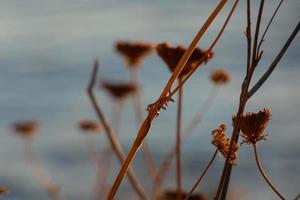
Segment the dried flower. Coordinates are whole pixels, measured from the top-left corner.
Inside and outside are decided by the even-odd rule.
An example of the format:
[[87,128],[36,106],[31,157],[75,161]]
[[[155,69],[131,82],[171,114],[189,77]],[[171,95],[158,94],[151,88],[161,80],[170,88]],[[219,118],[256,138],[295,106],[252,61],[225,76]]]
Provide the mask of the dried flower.
[[[244,139],[242,143],[244,143],[251,144],[249,143],[255,144],[259,141],[262,140],[266,140],[266,136],[264,133],[264,131],[268,123],[271,118],[271,114],[269,110],[268,109],[264,109],[256,113],[251,112],[243,113],[241,116],[239,127],[240,128],[242,132],[242,136]],[[236,117],[233,117],[233,125],[235,125],[236,121]]]
[[36,121],[22,121],[18,122],[14,122],[16,123],[12,124],[12,127],[17,134],[25,138],[31,138],[36,134],[38,127],[38,122]]
[[[180,45],[176,47],[172,47],[170,46],[166,43],[162,43],[157,45],[156,49],[158,54],[166,64],[172,73],[174,71],[181,58],[184,54],[186,50],[187,49]],[[198,66],[204,62],[208,62],[213,56],[213,53],[206,54],[204,51],[199,48],[196,48],[193,52],[180,74],[180,77],[182,77],[187,74],[188,74],[189,71]],[[203,60],[204,56],[206,56],[207,57]]]
[[0,197],[8,193],[9,190],[6,188],[2,186],[0,186]]
[[113,97],[118,100],[122,100],[127,96],[134,93],[138,90],[138,86],[136,84],[132,83],[116,83],[104,81],[102,81],[101,84],[104,89]]
[[128,66],[132,68],[136,68],[141,63],[143,58],[147,55],[151,53],[153,49],[152,45],[148,43],[139,42],[121,41],[117,41],[115,45],[115,48],[117,52],[123,56],[128,64]]
[[83,132],[88,133],[99,133],[99,129],[100,131],[102,127],[101,124],[95,121],[89,120],[83,120],[79,122],[79,127]]
[[[168,190],[164,192],[159,198],[159,200],[176,200],[177,198],[177,192],[176,190],[172,191],[174,190]],[[207,199],[203,194],[199,193],[200,194],[195,194],[190,196],[188,199],[189,200],[207,200]],[[187,193],[183,193],[182,195],[183,199],[186,198]]]
[[224,69],[216,69],[214,70],[213,70],[210,77],[213,83],[217,85],[223,85],[227,84],[230,80],[230,76],[228,72]]
[[[217,147],[217,148],[226,159],[229,154],[230,148],[230,141],[226,133],[226,126],[225,124],[221,124],[218,128],[214,129],[213,128],[212,135],[213,137],[212,144]],[[233,143],[233,145],[229,160],[229,163],[233,165],[236,165],[237,163],[237,159],[238,145],[237,143]]]

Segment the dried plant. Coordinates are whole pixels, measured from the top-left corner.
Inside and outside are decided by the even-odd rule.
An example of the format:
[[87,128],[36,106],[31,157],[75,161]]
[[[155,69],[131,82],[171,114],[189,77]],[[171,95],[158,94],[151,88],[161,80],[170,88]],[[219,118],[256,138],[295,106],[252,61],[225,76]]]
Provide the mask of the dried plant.
[[25,149],[24,151],[26,155],[28,161],[35,176],[41,187],[45,190],[49,197],[53,199],[54,200],[61,200],[63,199],[60,193],[60,188],[52,179],[48,174],[35,154],[33,150],[33,145],[32,145],[34,137],[37,133],[38,129],[38,122],[34,120],[30,120],[32,121],[22,121],[16,122],[12,125],[12,129],[13,127],[15,133],[19,135],[23,140],[25,144]]
[[[183,83],[179,85],[171,92],[170,92],[174,82],[175,82],[186,63],[189,58],[193,52],[197,44],[206,31],[209,26],[221,10],[226,3],[226,0],[222,0],[215,9],[202,27],[197,34],[192,42],[189,47],[181,58],[177,66],[162,92],[160,96],[156,102],[148,106],[148,115],[142,124],[139,130],[131,148],[123,165],[116,178],[108,197],[108,200],[112,200],[114,197],[134,157],[140,146],[141,146],[144,139],[146,137],[151,126],[152,121],[158,116],[160,109],[167,105],[170,101],[172,97],[181,87],[188,79],[193,73],[196,69],[196,68],[191,71],[182,82]],[[236,6],[238,1],[236,1],[233,6],[224,24],[219,33],[210,47],[205,54],[204,58],[209,57],[210,53],[215,45],[222,34]]]
[[[281,5],[282,1],[279,4],[268,24],[259,42],[259,34],[261,26],[261,21],[264,8],[264,0],[260,1],[259,9],[256,22],[254,35],[252,35],[251,29],[251,1],[247,0],[247,26],[246,30],[247,46],[247,54],[246,75],[242,84],[242,87],[240,95],[240,101],[238,109],[235,120],[234,127],[230,142],[230,151],[232,151],[234,144],[238,142],[240,129],[240,125],[243,113],[247,102],[251,97],[263,84],[271,74],[286,51],[290,45],[297,34],[300,28],[300,21],[280,51],[277,56],[271,64],[268,69],[261,77],[258,82],[254,84],[253,88],[249,88],[252,77],[255,70],[258,64],[262,57],[263,53],[260,49],[261,45],[264,40],[266,34],[278,10]],[[222,200],[226,198],[226,196],[231,175],[232,166],[229,162],[228,157],[224,165],[222,174],[216,194],[214,200]],[[252,40],[252,36],[253,36],[253,43]]]

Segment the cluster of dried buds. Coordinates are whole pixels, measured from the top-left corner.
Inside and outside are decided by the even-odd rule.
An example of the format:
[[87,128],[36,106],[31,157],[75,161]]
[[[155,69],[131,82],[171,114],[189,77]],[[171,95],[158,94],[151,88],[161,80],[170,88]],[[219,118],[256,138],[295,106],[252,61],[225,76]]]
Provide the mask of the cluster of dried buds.
[[37,132],[38,127],[38,123],[39,122],[31,120],[33,121],[24,121],[14,122],[16,123],[12,124],[12,128],[14,129],[15,133],[24,138],[33,138]]
[[[177,66],[181,58],[184,54],[186,50],[186,48],[180,45],[175,47],[170,46],[166,43],[161,43],[156,46],[156,50],[158,54],[161,58],[166,64],[170,71],[173,72]],[[199,48],[196,48],[191,55],[180,74],[179,77],[180,78],[186,75],[194,68],[198,67],[200,64],[208,62],[213,56],[213,52],[206,53],[206,52]]]
[[238,149],[239,147],[237,143],[233,143],[232,149],[230,154],[230,140],[227,136],[226,131],[226,126],[225,124],[221,124],[218,128],[214,129],[213,128],[212,135],[213,137],[212,144],[217,147],[217,148],[225,158],[227,158],[229,154],[229,163],[233,165],[236,165],[237,163],[237,159]]
[[132,83],[117,83],[105,81],[103,81],[102,80],[101,85],[114,99],[118,100],[122,100],[128,96],[128,95],[133,94],[138,91],[138,87],[136,84]]
[[151,44],[142,42],[137,42],[123,41],[119,41],[115,43],[115,48],[118,53],[124,57],[129,67],[133,68],[137,68],[140,64],[145,56],[146,56],[152,52],[153,48]]
[[224,69],[216,69],[212,71],[211,76],[211,80],[214,84],[218,86],[223,85],[227,85],[225,84],[229,83],[230,79],[230,74]]

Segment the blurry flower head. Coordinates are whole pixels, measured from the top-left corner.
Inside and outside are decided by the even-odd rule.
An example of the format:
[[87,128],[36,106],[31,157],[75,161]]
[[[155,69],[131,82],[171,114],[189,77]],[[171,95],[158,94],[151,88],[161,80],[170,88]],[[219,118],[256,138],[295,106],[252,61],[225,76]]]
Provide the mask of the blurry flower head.
[[[266,136],[264,132],[264,131],[267,125],[271,118],[271,114],[269,110],[267,109],[263,109],[256,113],[252,112],[242,113],[239,126],[240,130],[241,128],[242,136],[244,139],[242,143],[244,143],[251,144],[249,143],[256,144],[256,142],[257,142],[261,140],[266,140]],[[233,125],[235,126],[236,121],[236,117],[233,117]]]
[[[171,72],[173,72],[177,66],[181,58],[184,54],[186,50],[187,49],[180,45],[176,47],[169,46],[167,43],[162,43],[157,45],[156,49],[158,54],[161,58],[166,64]],[[204,62],[206,62],[212,58],[213,57],[213,53],[212,52],[207,54],[202,50],[200,48],[196,48],[193,52],[182,71],[181,72],[179,77],[183,77],[184,76],[194,68],[198,66]]]
[[226,158],[227,158],[229,154],[230,154],[229,163],[236,166],[237,162],[238,145],[235,143],[233,143],[231,154],[228,152],[230,151],[230,141],[226,133],[226,126],[225,124],[221,124],[218,128],[214,129],[213,128],[212,135],[213,137],[212,144],[217,147],[218,151],[220,151],[222,155]]
[[102,87],[113,97],[117,100],[122,100],[130,94],[131,94],[135,93],[138,89],[138,87],[136,84],[132,83],[117,83],[105,81],[102,81],[101,84]]
[[20,121],[12,124],[12,127],[17,134],[25,138],[32,138],[37,132],[38,126],[38,122],[36,121]]
[[[163,193],[159,198],[159,200],[176,200],[177,198],[177,191],[175,190],[166,190],[168,191],[164,191]],[[188,200],[207,200],[207,199],[204,194],[198,193],[200,194],[194,194],[189,197]],[[187,193],[183,193],[182,196],[184,198],[186,198]]]
[[212,81],[214,84],[220,86],[218,85],[223,85],[227,84],[230,80],[230,75],[228,71],[224,69],[216,69],[214,70],[213,70],[210,77]]
[[85,133],[99,133],[99,131],[100,131],[102,127],[100,123],[92,120],[81,120],[78,124],[80,129]]
[[8,193],[9,190],[6,188],[2,186],[0,186],[0,197]]
[[138,67],[144,57],[152,52],[153,48],[151,44],[142,42],[121,41],[117,41],[115,44],[115,48],[118,53],[124,57],[129,67],[134,68]]

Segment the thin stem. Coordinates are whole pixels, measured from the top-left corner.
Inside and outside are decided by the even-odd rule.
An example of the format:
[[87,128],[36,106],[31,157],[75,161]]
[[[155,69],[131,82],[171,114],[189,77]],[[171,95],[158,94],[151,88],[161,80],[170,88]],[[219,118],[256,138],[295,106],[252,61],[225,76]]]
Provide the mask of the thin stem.
[[205,23],[199,31],[180,60],[177,66],[165,87],[162,92],[159,98],[155,103],[148,106],[148,115],[142,124],[133,143],[125,161],[116,178],[113,185],[109,195],[108,200],[112,200],[114,197],[133,159],[136,153],[142,144],[143,140],[147,135],[150,129],[153,119],[156,118],[160,110],[166,102],[166,99],[169,100],[168,95],[171,88],[175,80],[177,79],[185,64],[193,52],[197,44],[210,25],[226,3],[228,0],[221,0],[219,4],[211,14]]
[[[152,179],[152,181],[154,181],[157,173],[157,168],[155,163],[154,158],[151,151],[146,137],[141,148],[144,160],[145,160],[146,166],[148,168],[149,174]],[[138,90],[133,96],[133,101],[136,119],[137,128],[139,128],[141,121],[142,123],[143,117],[142,107],[141,98],[141,92],[139,87]],[[131,72],[131,78],[132,82],[138,85],[139,85],[139,80],[138,73],[136,69],[130,70]]]
[[285,199],[280,193],[273,185],[272,183],[266,175],[264,171],[261,166],[260,159],[259,161],[259,156],[257,150],[256,144],[253,144],[253,148],[256,162],[258,168],[262,176],[265,180],[267,183],[271,188],[278,196],[280,199],[285,200]]
[[206,167],[205,167],[197,181],[196,181],[194,185],[190,191],[187,195],[184,200],[188,200],[189,198],[200,183],[203,178],[207,172],[208,170],[211,166],[218,152],[218,149],[216,149],[211,159],[208,163]]
[[31,165],[32,171],[34,174],[41,187],[45,190],[49,197],[53,199],[54,200],[63,200],[62,195],[61,197],[59,186],[55,183],[54,182],[43,167],[39,160],[35,154],[32,147],[32,139],[25,139],[25,151],[29,164]]
[[[176,186],[177,200],[181,200],[182,198],[182,186],[181,167],[181,131],[182,115],[182,111],[183,93],[183,87],[180,87],[178,95],[177,113],[176,126]],[[179,82],[181,82],[181,80],[183,79],[179,78]]]
[[252,52],[252,66],[250,67],[254,68],[256,67],[258,62],[260,58],[257,55],[257,50],[259,49],[257,49],[259,34],[261,22],[261,18],[263,13],[264,4],[264,0],[261,0],[260,3],[260,5],[257,19],[256,24],[255,32],[254,37],[253,47]]
[[258,55],[260,52],[260,48],[262,44],[264,41],[265,36],[268,31],[271,24],[272,24],[273,20],[275,17],[277,13],[283,2],[283,0],[281,0],[278,5],[271,18],[268,23],[268,24],[263,34],[262,35],[261,39],[258,45],[257,52]]
[[[90,82],[87,89],[88,96],[89,96],[93,107],[99,119],[102,123],[107,136],[110,142],[112,148],[121,164],[125,161],[126,157],[121,145],[117,136],[113,130],[109,125],[99,105],[96,100],[93,90],[95,84],[97,72],[99,67],[98,61],[95,61],[93,71],[91,77]],[[147,199],[146,193],[136,177],[131,167],[128,170],[128,176],[129,180],[139,197],[144,200]]]
[[297,25],[280,51],[274,60],[271,64],[268,69],[259,80],[251,89],[248,93],[248,99],[254,94],[257,92],[257,91],[264,83],[272,73],[273,71],[276,67],[279,62],[294,39],[299,31],[300,27],[300,20]]

